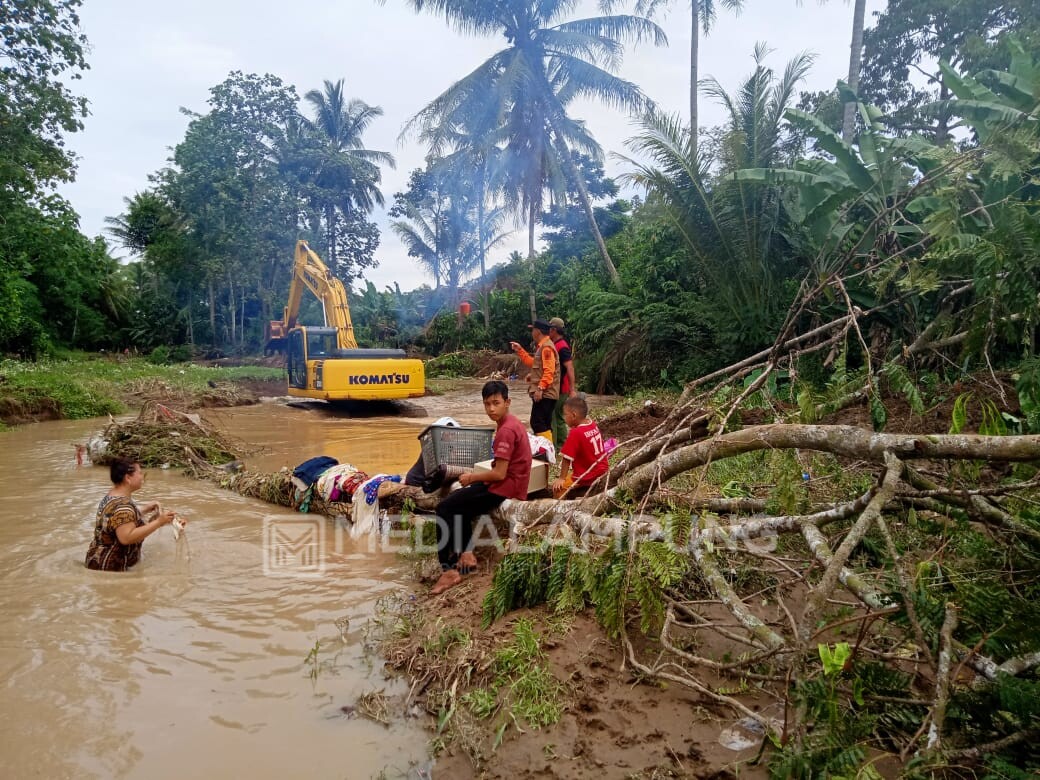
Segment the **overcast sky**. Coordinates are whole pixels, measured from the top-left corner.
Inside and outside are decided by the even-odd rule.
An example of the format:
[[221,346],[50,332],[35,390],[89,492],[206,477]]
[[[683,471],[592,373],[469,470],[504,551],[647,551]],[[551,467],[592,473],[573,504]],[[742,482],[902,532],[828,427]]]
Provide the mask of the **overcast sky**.
[[[302,94],[343,77],[347,94],[385,109],[364,138],[367,148],[390,151],[397,159],[397,170],[384,169],[383,192],[388,204],[394,192],[404,189],[410,170],[422,166],[425,150],[414,143],[399,144],[398,137],[405,122],[433,98],[505,44],[505,38],[481,39],[457,35],[438,16],[414,14],[403,0],[342,0],[338,3],[313,0],[181,0],[175,4],[142,0],[85,0],[81,11],[82,27],[90,42],[89,70],[74,88],[91,101],[84,131],[68,139],[79,160],[77,182],[60,188],[81,216],[81,228],[89,237],[103,233],[104,218],[123,212],[123,199],[148,187],[148,175],[163,167],[188,125],[181,106],[204,114],[210,88],[222,82],[231,70],[274,74]],[[748,0],[739,17],[722,9],[710,36],[700,42],[701,77],[714,76],[730,91],[750,71],[755,41],[764,41],[774,50],[768,62],[779,72],[791,56],[807,50],[817,57],[804,89],[828,89],[847,74],[852,5],[836,0],[821,5],[813,0]],[[635,82],[666,111],[688,113],[689,2],[676,0],[659,21],[669,39],[669,47],[629,49],[618,75]],[[378,266],[365,274],[379,289],[398,281],[406,291],[427,282],[387,227],[384,213],[374,214],[382,232]],[[623,142],[635,133],[630,118],[593,104],[575,104],[574,117],[585,119],[607,156],[607,173],[622,173],[624,164],[610,159],[610,152],[627,152]],[[527,247],[523,229],[489,257],[489,265],[504,260],[511,250]],[[722,122],[722,110],[702,96],[700,106],[702,127]],[[595,14],[595,0],[584,0],[574,18]],[[867,0],[868,27],[885,0]]]

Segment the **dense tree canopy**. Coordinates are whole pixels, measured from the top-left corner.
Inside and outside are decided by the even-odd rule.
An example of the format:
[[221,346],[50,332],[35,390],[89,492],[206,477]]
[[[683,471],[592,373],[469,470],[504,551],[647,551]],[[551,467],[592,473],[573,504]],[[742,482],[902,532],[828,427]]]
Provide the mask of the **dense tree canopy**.
[[108,255],[103,242],[90,241],[78,231],[78,217],[67,202],[50,192],[56,182],[72,180],[75,170],[74,159],[66,144],[66,135],[78,131],[88,108],[85,99],[72,93],[71,86],[87,66],[85,58],[86,39],[79,30],[78,0],[13,0],[0,6],[0,253],[0,348],[30,355],[62,345],[103,346],[118,341],[118,324],[126,309],[115,263]]
[[85,98],[72,94],[68,82],[77,80],[87,65],[84,55],[86,40],[80,31],[77,10],[82,0],[13,0],[0,5],[0,147],[0,194],[30,196],[56,181],[70,179],[74,171],[73,159],[65,145],[65,134],[79,130],[88,110]]
[[1009,40],[1015,35],[1026,47],[1040,45],[1040,5],[1030,0],[890,0],[865,35],[866,55],[861,93],[867,101],[876,105],[888,114],[891,122],[901,133],[928,132],[940,144],[949,138],[951,117],[944,108],[930,109],[933,100],[950,98],[950,93],[938,70],[938,61],[947,61],[968,74],[986,68],[1007,68],[1010,62]]
[[[808,329],[857,307],[877,318],[863,326],[863,343],[845,342],[840,364],[849,377],[866,370],[874,387],[903,348],[920,370],[1029,362],[1035,350],[1035,103],[1037,91],[1030,46],[1037,33],[1037,11],[1029,2],[890,3],[869,32],[860,97],[847,91],[797,97],[797,87],[812,63],[803,56],[774,72],[764,46],[755,50],[752,72],[730,93],[709,77],[700,89],[725,110],[725,122],[704,132],[699,150],[684,118],[647,113],[632,142],[626,184],[644,189],[639,198],[618,198],[617,185],[605,176],[591,130],[569,115],[576,96],[600,96],[619,109],[647,106],[639,87],[613,75],[624,41],[658,41],[659,29],[640,16],[570,18],[574,3],[410,3],[416,10],[435,10],[461,29],[482,34],[506,31],[508,45],[419,111],[409,128],[429,150],[428,163],[392,201],[393,228],[433,287],[407,292],[366,285],[356,299],[358,331],[378,343],[409,343],[430,350],[505,343],[532,312],[564,316],[579,347],[582,382],[605,389],[680,382],[768,346],[778,331]],[[54,79],[84,66],[72,2],[5,5],[5,46],[25,61],[5,76],[4,108],[35,93],[41,110],[34,141],[11,155],[57,150],[42,167],[18,166],[1,197],[24,193],[2,229],[3,286],[9,305],[0,316],[0,337],[7,349],[35,349],[50,343],[159,345],[186,342],[200,348],[255,350],[264,325],[283,305],[293,241],[305,236],[343,280],[355,280],[374,264],[379,235],[369,212],[383,201],[380,168],[393,158],[368,147],[363,135],[382,114],[378,106],[352,97],[343,81],[326,81],[299,99],[296,89],[272,75],[233,73],[217,87],[149,189],[128,198],[125,213],[109,218],[110,236],[137,259],[121,270],[98,244],[75,235],[75,215],[57,199],[33,194],[70,171],[60,135],[75,126],[82,107]],[[488,259],[509,210],[527,225],[533,248],[536,222],[542,225],[546,251],[495,266]],[[44,269],[39,236],[63,236],[68,252]],[[856,104],[858,130],[851,142],[839,136],[841,104]],[[913,94],[910,76],[919,66],[935,79],[931,95]],[[461,298],[475,303],[481,316],[462,321],[453,312]],[[32,30],[51,19],[59,41]],[[823,375],[838,363],[831,361],[804,374]]]

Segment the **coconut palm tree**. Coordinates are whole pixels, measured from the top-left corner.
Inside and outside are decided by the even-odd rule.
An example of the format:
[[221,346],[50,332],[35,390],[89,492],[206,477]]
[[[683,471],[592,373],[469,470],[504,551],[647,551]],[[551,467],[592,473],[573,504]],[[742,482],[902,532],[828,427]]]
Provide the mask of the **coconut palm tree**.
[[[620,279],[593,217],[592,204],[570,153],[575,124],[567,114],[567,107],[575,97],[598,98],[613,107],[642,112],[650,103],[637,86],[612,74],[621,59],[625,42],[648,39],[659,45],[667,41],[659,26],[642,17],[625,15],[596,17],[566,21],[566,17],[578,5],[577,0],[407,0],[415,10],[441,14],[460,31],[479,34],[504,34],[509,46],[495,54],[432,101],[406,126],[424,131],[440,126],[466,126],[466,117],[480,115],[491,102],[502,125],[511,124],[505,144],[516,156],[558,164],[578,186],[579,197],[591,226],[605,269],[617,286]],[[541,167],[535,161],[527,170],[526,181]]]
[[[698,102],[699,72],[699,40],[701,33],[708,34],[715,20],[717,12],[715,0],[691,0],[690,88],[690,107],[689,118],[691,131],[692,149],[696,153],[699,125]],[[659,7],[669,4],[671,0],[636,0],[635,13],[651,18]],[[740,11],[743,6],[743,0],[719,0],[719,5],[731,10]],[[601,0],[600,7],[608,14],[621,0]]]
[[[503,135],[497,108],[493,103],[487,102],[478,107],[477,113],[459,118],[465,123],[460,125],[452,123],[427,127],[419,138],[429,145],[431,157],[436,159],[437,174],[446,184],[465,194],[476,207],[476,250],[478,254],[481,283],[486,279],[486,258],[490,236],[485,230],[488,226],[487,213],[495,211],[494,204],[497,196],[510,191],[504,175],[504,155],[500,145]],[[482,284],[482,309],[486,327],[490,326],[487,286]]]
[[[863,57],[865,14],[865,8],[866,0],[854,0],[854,9],[852,35],[850,46],[850,61],[848,74],[846,82],[852,93],[858,93],[859,83]],[[851,144],[854,138],[855,126],[856,100],[849,100],[844,103],[843,109],[842,138],[846,144]],[[818,0],[821,4],[827,0]],[[797,0],[800,6],[802,0]]]
[[313,108],[313,119],[304,119],[304,126],[307,131],[300,157],[303,168],[312,186],[312,195],[324,217],[327,246],[327,261],[335,272],[339,261],[340,225],[348,213],[369,214],[376,205],[383,205],[383,197],[378,186],[381,180],[380,165],[395,166],[394,156],[386,152],[370,150],[364,147],[362,137],[373,120],[383,114],[383,110],[358,99],[346,99],[343,89],[344,80],[334,82],[325,79],[323,90],[309,90],[304,98]]

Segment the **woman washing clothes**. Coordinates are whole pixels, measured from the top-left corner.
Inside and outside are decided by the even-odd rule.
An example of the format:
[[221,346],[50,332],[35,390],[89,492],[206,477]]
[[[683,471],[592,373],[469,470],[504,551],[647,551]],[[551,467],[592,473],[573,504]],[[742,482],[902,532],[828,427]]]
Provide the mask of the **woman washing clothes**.
[[[113,487],[101,500],[98,507],[93,539],[86,555],[85,564],[89,569],[108,571],[126,571],[140,560],[142,541],[160,528],[175,521],[181,524],[187,522],[177,518],[174,510],[163,510],[159,502],[152,501],[137,505],[131,495],[143,486],[144,472],[139,463],[118,457],[110,465],[110,476]],[[150,515],[149,521],[143,518]]]

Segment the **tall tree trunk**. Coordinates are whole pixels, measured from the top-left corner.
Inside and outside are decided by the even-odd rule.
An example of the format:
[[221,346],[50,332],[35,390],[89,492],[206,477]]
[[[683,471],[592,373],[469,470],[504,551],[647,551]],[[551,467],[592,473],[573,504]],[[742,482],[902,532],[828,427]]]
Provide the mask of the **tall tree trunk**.
[[490,329],[489,312],[489,299],[486,280],[486,252],[485,248],[484,223],[485,216],[484,203],[487,167],[486,157],[481,164],[478,186],[478,244],[481,278],[481,285],[482,297],[481,306],[483,314],[485,329]]
[[699,73],[698,60],[699,54],[700,0],[691,0],[691,33],[690,56],[690,117],[691,151],[695,157],[698,144],[698,90]]
[[533,259],[535,255],[535,237],[536,209],[535,204],[533,200],[529,207],[528,222],[528,259]]
[[549,121],[560,150],[562,161],[568,173],[578,189],[580,201],[587,218],[604,266],[614,286],[620,290],[621,281],[617,270],[613,263],[595,218],[591,200],[586,183],[577,166],[560,130],[555,116],[550,116]]
[[[848,86],[854,92],[858,93],[860,73],[862,60],[865,12],[865,0],[855,0],[853,25],[848,78]],[[856,103],[850,102],[844,105],[844,110],[842,130],[842,138],[847,143],[851,143],[854,136]]]
[[229,271],[228,277],[229,293],[229,302],[228,307],[230,322],[229,344],[233,346],[235,344],[237,333],[237,312],[234,295],[234,283]]
[[209,315],[212,342],[215,346],[218,342],[218,338],[216,328],[216,320],[215,311],[216,307],[215,298],[215,293],[212,276],[208,281],[208,293]]
[[939,79],[940,87],[940,96],[939,94],[940,107],[938,111],[937,120],[934,136],[934,143],[938,146],[944,146],[950,143],[949,132],[949,124],[951,116],[950,111],[945,107],[950,96],[950,93],[944,81]]
[[339,276],[338,260],[337,255],[337,233],[336,229],[337,217],[334,205],[330,204],[326,206],[326,214],[328,255],[326,259],[327,263],[333,274]]

